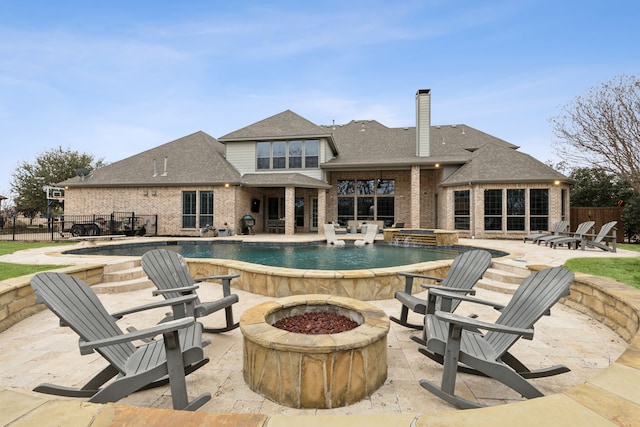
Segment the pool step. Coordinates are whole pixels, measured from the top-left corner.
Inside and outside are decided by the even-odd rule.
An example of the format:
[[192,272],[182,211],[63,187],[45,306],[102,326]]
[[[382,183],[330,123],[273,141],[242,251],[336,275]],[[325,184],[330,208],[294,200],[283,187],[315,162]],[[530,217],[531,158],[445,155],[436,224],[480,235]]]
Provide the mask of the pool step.
[[127,292],[154,287],[153,283],[149,280],[140,265],[140,259],[116,264],[112,264],[105,266],[102,283],[92,286],[96,293],[101,294],[107,294]]

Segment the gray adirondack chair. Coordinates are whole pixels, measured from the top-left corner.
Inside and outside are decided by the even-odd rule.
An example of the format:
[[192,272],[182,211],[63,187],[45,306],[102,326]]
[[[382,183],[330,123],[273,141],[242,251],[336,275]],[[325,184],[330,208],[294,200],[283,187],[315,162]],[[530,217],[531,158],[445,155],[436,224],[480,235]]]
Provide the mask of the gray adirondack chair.
[[[144,271],[158,289],[153,291],[153,295],[161,295],[167,299],[173,299],[185,295],[192,294],[197,295],[198,283],[213,280],[221,280],[223,293],[222,298],[208,302],[203,302],[198,298],[195,302],[193,315],[197,318],[204,317],[221,310],[225,309],[225,326],[220,328],[204,328],[204,332],[217,333],[230,331],[238,327],[240,323],[234,322],[232,305],[239,301],[237,294],[231,294],[230,283],[233,278],[239,277],[240,274],[214,276],[192,279],[186,260],[177,252],[164,249],[156,249],[147,252],[142,256],[141,264]],[[162,321],[170,320],[173,316],[169,313]]]
[[[589,234],[583,234],[559,239],[555,239],[549,242],[552,248],[555,248],[560,245],[567,244],[570,250],[573,246],[576,250],[579,246],[583,251],[587,247],[592,247],[601,249],[607,251],[616,252],[616,248],[615,227],[618,221],[612,221],[603,225],[597,235]],[[611,246],[607,245],[606,240],[607,238],[611,240],[612,244]],[[613,230],[612,237],[608,234]]]
[[544,242],[546,246],[552,246],[554,241],[568,237],[576,237],[581,236],[588,233],[594,227],[595,221],[587,221],[579,224],[574,232],[566,233],[559,235],[554,235],[542,237],[537,240],[538,245],[543,242]]
[[559,236],[564,233],[566,233],[569,226],[569,221],[563,220],[554,223],[550,232],[537,233],[533,233],[528,235],[523,238],[523,242],[530,240],[535,244],[541,238],[549,236]]
[[[402,304],[400,317],[390,317],[391,320],[401,325],[414,329],[423,329],[423,325],[408,322],[409,310],[421,314],[434,313],[438,303],[438,310],[453,312],[460,302],[459,300],[446,300],[447,307],[442,307],[436,295],[430,293],[428,299],[423,299],[412,295],[413,283],[414,279],[428,279],[438,282],[438,285],[421,284],[421,288],[428,289],[437,288],[464,294],[474,294],[473,287],[482,277],[493,261],[491,255],[487,250],[471,250],[458,255],[453,261],[445,278],[403,272],[397,273],[405,278],[405,291],[397,291],[394,295]],[[416,336],[415,341],[422,343]]]
[[[195,410],[211,399],[211,394],[204,393],[193,400],[188,401],[185,376],[208,363],[201,346],[202,336],[202,326],[192,317],[183,317],[185,304],[192,296],[183,297],[177,301],[164,301],[160,304],[156,303],[110,315],[90,287],[80,279],[61,273],[46,272],[36,274],[30,281],[36,295],[36,302],[43,303],[59,317],[62,325],[70,327],[80,336],[79,348],[82,355],[98,351],[110,364],[80,389],[41,383],[34,391],[51,394],[74,397],[88,397],[90,402],[97,403],[115,402],[136,391],[161,385],[169,382],[174,409]],[[126,314],[167,305],[174,305],[176,320],[126,334],[116,325],[116,319]],[[154,337],[159,335],[164,337],[136,347],[131,343],[139,339]],[[108,380],[116,378],[105,386]]]
[[[507,363],[506,357],[515,359],[507,350],[521,337],[527,339],[533,339],[533,326],[540,317],[548,313],[551,307],[563,296],[568,295],[574,277],[573,273],[561,267],[555,267],[536,272],[527,277],[504,308],[495,323],[485,322],[451,313],[439,311],[425,316],[426,345],[419,348],[421,353],[435,360],[443,360],[442,382],[440,386],[426,380],[420,380],[420,385],[437,396],[462,409],[474,408],[484,406],[455,395],[456,372],[461,364],[478,373],[495,379],[513,389],[528,399],[542,396],[541,392],[526,379],[557,374],[570,371],[567,367],[560,365],[538,371],[527,371],[519,372]],[[441,297],[458,298],[483,304],[486,302],[476,298],[441,292]],[[480,330],[489,331],[483,335]]]

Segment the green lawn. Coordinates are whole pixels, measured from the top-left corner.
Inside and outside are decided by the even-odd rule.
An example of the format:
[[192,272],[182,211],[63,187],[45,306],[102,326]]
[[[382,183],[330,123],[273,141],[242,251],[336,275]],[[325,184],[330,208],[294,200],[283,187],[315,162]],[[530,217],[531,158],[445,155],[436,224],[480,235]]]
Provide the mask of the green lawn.
[[640,289],[640,245],[632,244],[618,244],[617,247],[623,249],[639,252],[638,257],[632,258],[576,258],[568,260],[565,266],[572,271],[599,276],[612,278],[620,282],[628,284],[636,288]]
[[[65,267],[61,265],[33,265],[8,263],[0,262],[0,280],[11,278],[34,273],[41,271]],[[60,246],[62,243],[38,243],[16,242],[10,242],[0,241],[0,255],[9,254],[20,250],[44,247],[49,246]]]

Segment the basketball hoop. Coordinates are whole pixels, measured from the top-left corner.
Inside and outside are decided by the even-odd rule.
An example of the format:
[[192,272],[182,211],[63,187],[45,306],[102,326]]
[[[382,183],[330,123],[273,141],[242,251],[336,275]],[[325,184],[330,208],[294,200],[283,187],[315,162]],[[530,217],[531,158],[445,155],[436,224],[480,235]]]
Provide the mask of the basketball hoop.
[[47,200],[51,200],[60,202],[64,202],[65,198],[65,194],[64,193],[65,189],[61,187],[45,186],[43,188],[46,193]]

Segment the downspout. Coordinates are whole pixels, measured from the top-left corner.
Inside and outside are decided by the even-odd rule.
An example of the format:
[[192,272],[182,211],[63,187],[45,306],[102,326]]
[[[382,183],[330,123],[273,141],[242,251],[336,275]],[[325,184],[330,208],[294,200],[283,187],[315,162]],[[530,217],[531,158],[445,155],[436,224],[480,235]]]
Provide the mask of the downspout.
[[473,184],[472,182],[469,182],[470,190],[470,209],[471,235],[471,239],[475,239],[475,231],[476,227],[475,218],[475,193],[474,189]]

